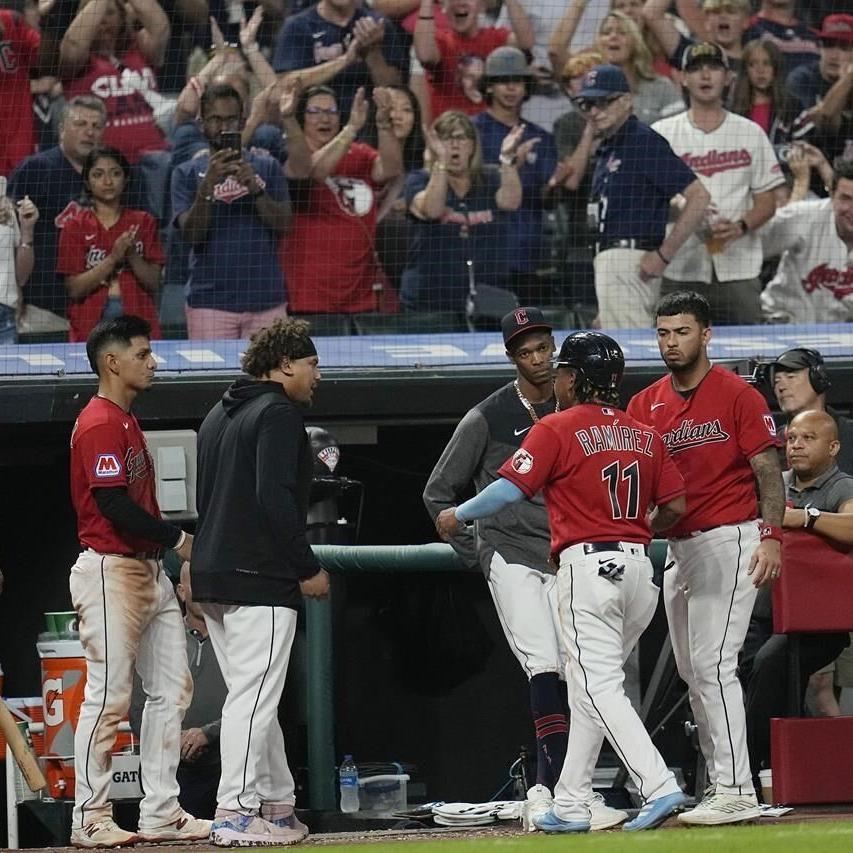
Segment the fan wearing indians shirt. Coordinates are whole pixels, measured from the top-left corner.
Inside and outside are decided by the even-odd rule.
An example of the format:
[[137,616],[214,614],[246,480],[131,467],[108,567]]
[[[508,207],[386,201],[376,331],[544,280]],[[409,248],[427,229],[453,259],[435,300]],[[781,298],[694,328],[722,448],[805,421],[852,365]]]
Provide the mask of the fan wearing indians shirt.
[[683,290],[693,290],[707,297],[718,325],[761,323],[761,283],[759,276],[763,259],[760,237],[754,232],[773,215],[775,208],[774,188],[785,183],[775,153],[764,131],[754,122],[730,112],[723,107],[723,94],[732,79],[726,55],[718,45],[708,42],[692,44],[685,52],[682,64],[684,85],[689,94],[689,110],[657,122],[652,127],[670,143],[673,150],[698,177],[711,196],[703,224],[684,243],[667,265],[661,287],[662,295]]
[[65,224],[60,239],[56,273],[64,275],[71,300],[68,309],[71,342],[85,341],[98,323],[130,313],[143,318],[151,327],[150,337],[161,338],[154,296],[159,288],[165,257],[159,240],[156,220],[148,213],[123,207],[122,196],[130,171],[129,164],[117,149],[101,145],[93,149],[86,158],[81,175],[92,206],[83,208]]
[[762,243],[766,257],[781,256],[776,274],[762,294],[762,307],[768,320],[779,323],[820,323],[847,322],[853,319],[853,158],[837,158],[833,165],[834,171],[830,198],[792,203],[780,209],[773,218],[761,231]]

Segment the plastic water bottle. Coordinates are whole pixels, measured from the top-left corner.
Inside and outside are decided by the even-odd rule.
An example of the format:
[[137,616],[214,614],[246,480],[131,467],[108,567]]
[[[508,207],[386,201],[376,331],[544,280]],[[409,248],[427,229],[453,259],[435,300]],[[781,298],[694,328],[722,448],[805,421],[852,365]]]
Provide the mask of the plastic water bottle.
[[340,808],[342,813],[353,813],[359,811],[358,780],[358,770],[351,755],[347,754],[339,768],[340,798]]

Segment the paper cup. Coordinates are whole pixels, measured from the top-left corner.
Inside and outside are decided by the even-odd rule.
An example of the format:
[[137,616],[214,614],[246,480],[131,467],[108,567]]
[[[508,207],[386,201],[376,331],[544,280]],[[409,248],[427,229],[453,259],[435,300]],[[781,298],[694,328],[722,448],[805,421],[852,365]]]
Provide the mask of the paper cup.
[[760,771],[759,772],[759,779],[761,787],[762,798],[765,804],[774,804],[772,782],[772,769],[765,769]]
[[66,611],[64,612],[49,612],[45,613],[45,617],[47,630],[59,634],[74,632],[78,631],[77,619],[77,615],[75,611]]

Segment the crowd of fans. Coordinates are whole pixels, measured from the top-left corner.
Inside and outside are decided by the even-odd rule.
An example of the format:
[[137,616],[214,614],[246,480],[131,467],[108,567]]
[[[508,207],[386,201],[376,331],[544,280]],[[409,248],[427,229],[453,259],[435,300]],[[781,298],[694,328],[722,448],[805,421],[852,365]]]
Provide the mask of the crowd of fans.
[[[853,292],[853,0],[365,0],[125,0],[3,0],[0,12],[0,174],[9,179],[0,209],[0,344],[42,335],[83,341],[98,320],[128,311],[148,318],[154,335],[187,333],[190,338],[241,338],[285,311],[343,331],[360,329],[359,318],[384,317],[397,329],[425,315],[463,328],[475,303],[488,319],[488,293],[498,317],[513,300],[565,308],[580,324],[602,324],[595,290],[619,288],[625,272],[596,262],[597,255],[615,248],[650,251],[638,203],[634,231],[606,240],[600,170],[617,172],[623,165],[604,143],[619,148],[600,116],[625,93],[633,116],[662,134],[711,195],[702,218],[674,259],[659,251],[663,272],[641,260],[640,280],[715,288],[723,323],[839,322],[851,319]],[[710,110],[700,71],[723,71],[720,106]],[[672,198],[669,235],[687,202]],[[645,325],[643,313],[619,319],[619,325]],[[602,67],[612,92],[591,84]]]

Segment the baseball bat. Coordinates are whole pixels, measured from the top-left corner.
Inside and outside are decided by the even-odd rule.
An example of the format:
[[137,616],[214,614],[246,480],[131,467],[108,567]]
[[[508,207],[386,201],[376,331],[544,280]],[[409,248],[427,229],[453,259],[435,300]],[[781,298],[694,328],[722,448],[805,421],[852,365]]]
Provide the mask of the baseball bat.
[[47,783],[35,757],[27,745],[18,728],[14,718],[3,700],[0,698],[0,726],[23,777],[31,791],[37,791],[46,787]]

